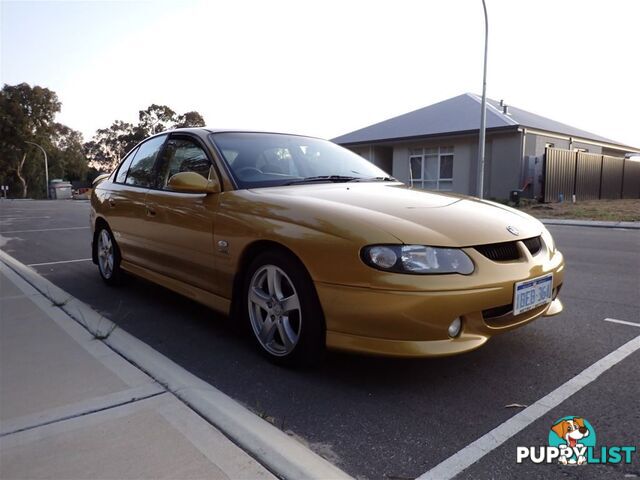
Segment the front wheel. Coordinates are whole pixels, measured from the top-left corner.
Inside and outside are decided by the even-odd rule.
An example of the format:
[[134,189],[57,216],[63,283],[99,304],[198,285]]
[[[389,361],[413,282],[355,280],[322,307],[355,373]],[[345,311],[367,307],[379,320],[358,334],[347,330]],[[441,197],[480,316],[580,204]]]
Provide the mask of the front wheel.
[[120,266],[120,256],[118,248],[112,233],[106,226],[102,226],[97,233],[96,238],[96,249],[99,273],[104,281],[109,285],[114,285],[119,284],[122,278],[122,272]]
[[312,281],[304,268],[295,260],[281,252],[270,252],[259,255],[250,265],[245,280],[244,296],[246,309],[252,333],[262,352],[272,361],[279,364],[296,365],[305,365],[316,364],[322,357],[325,345],[325,331],[324,320]]

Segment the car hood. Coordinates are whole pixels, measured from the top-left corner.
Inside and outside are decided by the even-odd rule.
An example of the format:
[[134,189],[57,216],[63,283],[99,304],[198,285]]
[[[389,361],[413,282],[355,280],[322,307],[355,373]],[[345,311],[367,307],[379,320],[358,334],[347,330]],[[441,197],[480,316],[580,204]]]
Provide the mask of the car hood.
[[[355,183],[336,183],[265,188],[251,190],[263,201],[297,207],[298,213],[306,208],[312,216],[321,215],[325,221],[349,218],[372,225],[392,235],[403,243],[442,246],[461,247],[510,241],[533,237],[541,234],[543,228],[541,223],[528,215],[506,206],[470,197],[411,189],[402,184],[377,182]],[[506,227],[515,228],[520,234],[514,235]]]

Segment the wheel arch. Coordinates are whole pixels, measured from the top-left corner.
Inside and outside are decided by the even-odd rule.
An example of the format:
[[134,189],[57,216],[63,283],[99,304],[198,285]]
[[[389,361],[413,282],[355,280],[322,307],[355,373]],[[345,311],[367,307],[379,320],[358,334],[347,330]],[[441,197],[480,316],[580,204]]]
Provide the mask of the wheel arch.
[[238,267],[233,282],[232,294],[231,315],[234,319],[239,318],[240,310],[242,303],[242,296],[245,276],[252,261],[260,254],[267,251],[279,251],[287,255],[297,263],[303,269],[312,288],[314,295],[323,318],[324,314],[313,280],[306,266],[296,253],[286,246],[281,243],[271,240],[256,240],[245,247],[239,258],[237,265]]
[[[97,250],[97,237],[98,233],[103,226],[112,233],[112,231],[107,221],[102,216],[97,216],[95,221],[93,231],[91,246],[92,260],[94,264],[98,265]],[[119,249],[119,248],[116,242],[115,248]]]
[[98,264],[97,252],[96,248],[97,242],[97,235],[100,228],[103,227],[109,228],[108,224],[103,217],[97,217],[94,223],[93,230],[91,245],[92,260],[94,264]]

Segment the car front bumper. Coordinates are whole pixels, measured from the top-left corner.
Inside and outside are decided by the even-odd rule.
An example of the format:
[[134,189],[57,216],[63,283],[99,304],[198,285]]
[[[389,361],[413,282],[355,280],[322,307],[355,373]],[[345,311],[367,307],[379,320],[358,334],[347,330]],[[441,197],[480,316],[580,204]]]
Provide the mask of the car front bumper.
[[[496,275],[489,275],[483,283],[481,274],[475,280],[475,288],[438,291],[422,291],[410,288],[403,290],[358,287],[316,282],[316,287],[325,318],[327,331],[326,342],[328,348],[387,356],[418,357],[451,355],[473,350],[483,345],[491,336],[518,328],[542,316],[556,315],[564,309],[557,295],[564,279],[564,262],[561,252],[556,252],[551,259],[546,258],[535,265],[521,264],[521,271],[513,265],[496,282]],[[515,316],[508,310],[513,301],[514,283],[553,272],[554,298],[552,302]],[[459,317],[462,321],[462,331],[456,338],[449,337],[448,328],[452,321]],[[420,277],[407,276],[412,288]]]

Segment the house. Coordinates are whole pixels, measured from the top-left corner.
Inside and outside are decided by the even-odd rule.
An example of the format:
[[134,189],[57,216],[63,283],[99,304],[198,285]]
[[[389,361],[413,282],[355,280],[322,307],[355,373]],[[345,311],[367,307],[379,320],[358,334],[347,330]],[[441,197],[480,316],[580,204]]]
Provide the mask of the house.
[[[352,150],[371,161],[398,179],[415,187],[476,195],[478,144],[481,98],[469,92],[338,137],[332,141]],[[544,197],[545,180],[549,180],[544,160],[547,149],[560,149],[572,152],[587,152],[605,158],[614,157],[623,162],[625,155],[636,153],[640,150],[570,126],[491,99],[487,99],[486,122],[485,176],[485,197],[508,198],[512,190],[521,190],[524,197]],[[575,172],[570,189],[575,189]]]

